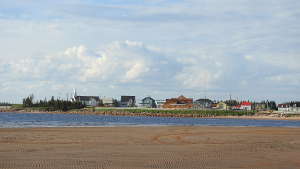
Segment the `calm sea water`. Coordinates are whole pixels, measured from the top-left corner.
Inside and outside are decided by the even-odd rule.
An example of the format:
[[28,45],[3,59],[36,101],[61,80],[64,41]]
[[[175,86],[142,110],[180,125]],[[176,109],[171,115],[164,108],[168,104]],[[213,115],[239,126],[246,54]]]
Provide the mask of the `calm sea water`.
[[72,114],[41,114],[19,113],[12,113],[0,113],[0,128],[20,128],[43,127],[78,127],[87,126],[85,127],[94,126],[159,126],[255,126],[278,127],[300,127],[300,121],[286,120],[265,120],[243,119],[224,119],[186,118],[159,117],[143,117],[121,116],[88,115]]

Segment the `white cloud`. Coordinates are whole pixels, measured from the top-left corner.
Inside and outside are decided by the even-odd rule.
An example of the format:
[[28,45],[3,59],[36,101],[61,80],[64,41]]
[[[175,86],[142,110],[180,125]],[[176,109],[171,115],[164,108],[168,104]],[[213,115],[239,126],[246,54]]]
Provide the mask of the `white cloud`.
[[197,49],[199,50],[186,51],[186,55],[183,56],[185,57],[181,57],[177,60],[183,64],[183,70],[176,75],[176,79],[181,82],[183,88],[184,87],[195,89],[212,89],[220,87],[220,86],[221,85],[217,83],[223,80],[222,76],[225,72],[223,65],[228,63],[221,61],[224,59],[220,57],[214,52],[211,52],[211,55],[208,55],[205,49]]
[[[203,87],[215,92],[230,89],[237,92],[244,90],[254,95],[259,95],[258,89],[273,89],[279,86],[283,87],[287,85],[283,81],[290,81],[294,84],[298,84],[298,80],[287,80],[290,74],[299,74],[299,32],[300,28],[299,19],[300,1],[294,0],[279,1],[239,0],[193,0],[177,1],[163,0],[135,2],[65,0],[54,2],[48,0],[37,2],[30,0],[23,2],[15,0],[5,0],[0,2],[0,47],[1,51],[0,70],[0,81],[9,81],[8,87],[13,83],[28,86],[24,81],[30,83],[38,83],[42,81],[51,81],[47,83],[41,83],[40,89],[47,89],[51,86],[58,85],[71,86],[78,82],[84,91],[86,85],[96,90],[101,86],[114,86],[116,93],[123,90],[134,90],[140,87],[138,92],[153,91],[160,93],[170,93],[175,90],[198,92]],[[298,92],[293,88],[289,88],[290,94]]]
[[93,59],[89,60],[84,71],[83,70],[81,80],[90,80],[94,79],[109,80],[125,82],[133,81],[138,80],[150,70],[153,66],[153,60],[155,56],[152,56],[150,51],[140,43],[128,41],[123,42],[115,42],[109,45],[102,51],[100,51],[98,56],[94,56]]
[[57,54],[40,57],[25,58],[18,61],[10,62],[7,72],[15,79],[47,80],[59,82],[61,81],[86,82],[103,82],[109,85],[138,84],[158,85],[157,87],[164,85],[173,85],[169,87],[200,89],[204,87],[209,88],[213,88],[219,86],[215,83],[220,80],[223,72],[223,64],[220,59],[202,54],[195,56],[197,52],[180,52],[161,49],[154,47],[147,46],[140,42],[130,41],[117,41],[101,47],[97,50],[89,50],[86,46],[82,45],[69,48],[64,51]]
[[[92,83],[101,85],[105,84],[106,88],[120,90],[119,86],[130,86],[133,88],[139,86],[143,86],[148,89],[152,88],[157,91],[166,90],[175,90],[186,89],[196,91],[213,90],[238,90],[249,87],[257,83],[263,88],[273,83],[279,85],[285,82],[289,82],[294,85],[299,84],[299,79],[289,75],[279,74],[276,70],[277,66],[286,70],[290,70],[289,66],[285,65],[273,60],[269,60],[267,56],[256,55],[252,53],[244,56],[227,56],[218,51],[213,51],[209,48],[186,48],[185,50],[177,49],[165,49],[146,45],[142,42],[130,41],[118,41],[102,46],[96,49],[90,49],[84,45],[75,46],[58,53],[41,57],[30,57],[11,62],[5,67],[3,62],[0,67],[0,71],[7,73],[6,80],[22,81],[29,80],[33,83],[27,85],[27,89],[32,90],[35,88],[41,89],[52,84],[52,91],[64,88],[63,86],[77,86],[80,84],[83,89],[86,84]],[[290,60],[289,64],[294,64],[293,71],[298,63],[292,63],[296,58],[289,56]],[[266,72],[264,67],[270,67],[270,69]],[[260,76],[256,76],[257,72]]]
[[[43,57],[26,58],[18,61],[10,62],[8,72],[16,78],[21,78],[25,79],[27,78],[39,80],[42,79],[48,80],[49,79],[57,81],[63,80],[92,81],[101,81],[124,82],[131,82],[147,80],[144,76],[153,76],[152,74],[155,70],[160,71],[162,65],[159,61],[166,60],[162,56],[141,43],[139,42],[126,41],[124,42],[114,42],[99,51],[90,50],[83,45],[66,49],[65,51],[54,55],[50,55]],[[161,60],[157,60],[159,56]]]
[[190,67],[192,68],[187,68],[183,70],[184,71],[179,74],[178,74],[176,78],[181,82],[182,82],[182,85],[190,88],[199,89],[211,89],[216,87],[216,83],[215,82],[219,80],[221,73],[222,72],[210,72],[209,70],[205,69],[200,69],[196,67]]

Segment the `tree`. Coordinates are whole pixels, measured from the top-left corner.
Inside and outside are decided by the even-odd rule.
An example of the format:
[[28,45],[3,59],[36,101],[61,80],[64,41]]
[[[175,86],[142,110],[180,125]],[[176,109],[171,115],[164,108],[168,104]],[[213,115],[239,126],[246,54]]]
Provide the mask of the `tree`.
[[26,107],[32,107],[33,106],[33,102],[34,96],[32,93],[31,95],[24,99],[23,100],[23,106]]
[[50,100],[42,100],[38,101],[35,103],[33,103],[33,99],[34,97],[35,96],[31,95],[26,98],[23,99],[23,106],[26,107],[35,107],[42,108],[45,110],[50,111],[54,111],[58,110],[63,111],[67,111],[73,109],[80,109],[85,107],[85,105],[80,102],[75,102],[67,100],[57,99],[56,99],[52,96]]
[[267,101],[268,107],[270,110],[277,110],[276,102],[274,101]]

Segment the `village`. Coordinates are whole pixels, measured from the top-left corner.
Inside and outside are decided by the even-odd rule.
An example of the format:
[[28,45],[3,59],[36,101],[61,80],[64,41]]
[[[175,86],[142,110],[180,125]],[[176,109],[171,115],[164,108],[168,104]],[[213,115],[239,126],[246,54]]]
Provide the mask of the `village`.
[[[263,101],[257,102],[258,101],[241,100],[235,100],[230,98],[226,100],[213,100],[205,97],[197,99],[185,97],[183,94],[175,98],[160,99],[156,99],[152,97],[148,96],[138,100],[136,96],[123,95],[118,99],[110,97],[90,96],[77,95],[77,93],[75,89],[73,95],[70,99],[72,102],[81,103],[84,107],[111,108],[127,108],[132,109],[136,108],[143,109],[153,109],[190,110],[219,110],[228,111],[226,110],[235,111],[246,111],[265,112],[283,114],[300,114],[300,101],[294,101],[277,104],[275,101]],[[12,108],[12,104],[4,102],[0,102],[0,110],[5,111]]]
[[230,99],[224,101],[220,101],[212,100],[208,98],[202,98],[198,99],[188,98],[182,95],[176,98],[170,98],[163,100],[157,100],[149,96],[137,101],[136,96],[121,96],[119,100],[118,99],[105,97],[102,98],[98,96],[79,96],[75,90],[72,99],[74,101],[80,102],[86,106],[97,107],[110,107],[133,108],[137,107],[140,108],[165,109],[180,109],[203,110],[233,110],[240,111],[238,110],[249,111],[257,111],[261,112],[264,111],[284,113],[288,114],[299,113],[300,115],[300,102],[296,101],[285,103],[278,104],[274,101],[265,101],[257,102],[245,101],[241,101]]

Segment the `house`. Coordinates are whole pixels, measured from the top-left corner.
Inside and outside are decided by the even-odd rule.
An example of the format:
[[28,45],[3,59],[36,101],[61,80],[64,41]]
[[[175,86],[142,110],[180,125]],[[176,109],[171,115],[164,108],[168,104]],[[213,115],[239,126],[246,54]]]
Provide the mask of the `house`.
[[237,110],[235,109],[239,108],[239,102],[237,100],[229,99],[231,100],[226,100],[225,102],[227,106],[227,109],[230,110]]
[[269,109],[267,103],[266,102],[262,102],[260,103],[253,103],[252,106],[252,110],[261,111],[267,111]]
[[97,96],[78,96],[76,91],[74,88],[74,92],[73,96],[72,101],[76,102],[80,102],[85,105],[88,106],[99,106],[100,104],[100,98]]
[[157,108],[163,108],[163,106],[166,102],[166,100],[156,100]]
[[278,110],[279,112],[290,113],[300,113],[300,102],[289,102],[291,103],[287,103],[279,104],[278,106]]
[[288,103],[284,103],[282,104],[278,104],[278,111],[281,112],[289,112],[290,110],[290,104]]
[[239,105],[231,106],[230,109],[233,110],[252,110],[252,103],[250,102],[245,101],[241,102]]
[[290,105],[290,109],[293,113],[294,112],[300,113],[300,102],[291,102]]
[[227,110],[227,104],[224,102],[219,102],[218,104],[217,102],[216,108],[222,110]]
[[136,101],[135,96],[121,96],[121,98],[120,105],[118,106],[123,107],[135,107]]
[[140,104],[143,106],[141,107],[152,108],[157,108],[157,106],[156,102],[153,98],[149,97],[145,97]]
[[217,103],[213,103],[211,106],[212,109],[217,109],[218,105]]
[[205,109],[212,108],[213,101],[209,99],[204,98],[206,99],[199,99],[194,102],[194,108],[197,109]]
[[230,109],[233,110],[241,110],[241,105],[237,105],[235,106],[231,106]]
[[85,105],[88,106],[98,106],[100,103],[100,98],[97,96],[75,96],[73,100],[79,102],[80,102]]
[[107,107],[115,107],[117,102],[116,101],[115,99],[111,98],[103,98],[101,99],[102,105],[102,106]]
[[241,102],[240,106],[240,110],[252,110],[252,103],[250,102],[244,101],[242,102]]
[[177,98],[166,99],[166,101],[163,106],[163,108],[168,108],[181,109],[185,109],[192,108],[193,106],[193,99],[191,98],[187,98],[182,95]]

